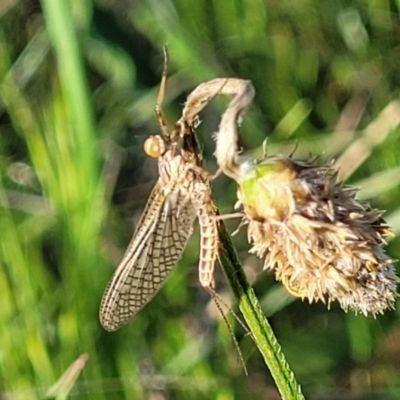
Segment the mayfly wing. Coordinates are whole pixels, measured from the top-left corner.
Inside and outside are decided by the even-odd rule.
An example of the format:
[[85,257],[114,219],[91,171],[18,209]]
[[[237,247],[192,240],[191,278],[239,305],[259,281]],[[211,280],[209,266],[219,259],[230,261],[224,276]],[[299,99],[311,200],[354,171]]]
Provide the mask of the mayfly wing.
[[152,192],[134,235],[119,266],[110,281],[104,293],[100,308],[100,321],[105,329],[111,331],[118,329],[129,321],[143,306],[149,302],[163,283],[168,274],[177,262],[192,231],[192,227],[195,216],[195,212],[190,202],[185,202],[178,190],[174,191],[165,196],[163,192],[162,184],[159,180]]

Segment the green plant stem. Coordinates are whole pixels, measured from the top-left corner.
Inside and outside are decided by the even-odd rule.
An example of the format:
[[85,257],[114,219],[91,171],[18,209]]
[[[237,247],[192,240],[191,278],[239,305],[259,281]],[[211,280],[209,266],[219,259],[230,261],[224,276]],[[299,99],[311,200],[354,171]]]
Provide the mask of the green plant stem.
[[219,261],[234,294],[238,302],[239,307],[250,330],[253,338],[268,367],[282,397],[285,400],[300,400],[304,399],[300,386],[297,382],[292,371],[289,366],[278,342],[259,304],[258,300],[248,282],[242,268],[236,251],[232,243],[230,236],[222,222],[220,225],[219,238],[221,245],[219,256]]

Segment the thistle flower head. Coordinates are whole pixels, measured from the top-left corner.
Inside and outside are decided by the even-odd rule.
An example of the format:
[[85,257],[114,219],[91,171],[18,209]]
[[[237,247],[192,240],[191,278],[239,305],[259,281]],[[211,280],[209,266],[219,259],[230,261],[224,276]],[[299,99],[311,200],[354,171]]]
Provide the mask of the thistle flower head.
[[305,161],[297,161],[289,157],[279,156],[272,156],[255,163],[246,174],[238,177],[238,198],[245,211],[245,219],[248,224],[248,236],[253,245],[251,252],[261,257],[265,257],[264,269],[275,271],[276,276],[291,293],[302,298],[307,298],[310,302],[321,301],[329,304],[336,299],[344,310],[352,309],[365,315],[383,313],[385,309],[394,307],[394,303],[397,296],[396,287],[398,279],[395,274],[394,261],[385,254],[381,246],[385,244],[385,237],[391,236],[392,232],[381,217],[382,212],[373,208],[367,203],[363,203],[355,199],[356,189],[345,187],[336,181],[336,172],[330,164],[320,164],[315,157]]

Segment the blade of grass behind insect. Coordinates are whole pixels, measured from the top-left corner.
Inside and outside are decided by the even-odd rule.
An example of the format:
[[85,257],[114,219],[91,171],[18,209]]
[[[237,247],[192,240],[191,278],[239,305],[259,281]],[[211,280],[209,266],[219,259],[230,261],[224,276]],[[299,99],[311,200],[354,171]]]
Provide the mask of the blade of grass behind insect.
[[[99,166],[95,143],[96,137],[96,132],[88,85],[85,76],[83,61],[79,47],[78,33],[70,27],[76,26],[72,17],[72,10],[68,7],[66,2],[61,0],[43,0],[42,4],[46,25],[50,40],[56,53],[58,67],[58,71],[63,99],[69,122],[69,143],[71,147],[71,154],[79,163],[79,169],[75,183],[78,196],[83,200],[83,195],[90,196],[95,202],[101,199],[101,187],[99,187]],[[86,224],[81,224],[83,237],[98,230],[103,217],[92,211],[98,211],[102,209],[101,204],[85,203],[90,209],[84,211]],[[81,250],[85,253],[85,245]]]
[[[99,265],[100,231],[107,208],[104,198],[104,190],[101,178],[95,122],[80,46],[86,34],[83,22],[90,19],[91,11],[89,3],[69,3],[62,0],[42,0],[46,28],[57,60],[57,84],[55,88],[51,108],[53,115],[45,119],[45,139],[49,158],[56,167],[56,172],[48,187],[49,192],[56,200],[63,227],[67,233],[62,237],[63,245],[60,261],[63,286],[66,296],[65,308],[59,318],[60,340],[65,348],[73,349],[72,357],[81,352],[89,353],[91,362],[87,364],[84,376],[91,379],[102,379],[102,366],[96,351],[94,338],[100,333],[97,321],[97,294],[102,284],[92,267]],[[99,399],[104,398],[106,393],[97,393]],[[64,367],[67,360],[64,356]]]
[[[36,390],[32,389],[32,382],[35,382],[37,388],[51,383],[53,376],[51,355],[42,336],[42,332],[38,327],[42,325],[44,316],[38,311],[43,304],[42,300],[45,293],[51,290],[51,280],[42,263],[41,242],[38,233],[43,225],[41,222],[42,216],[30,215],[23,217],[19,214],[13,215],[6,191],[5,178],[10,157],[6,150],[7,136],[3,135],[0,147],[1,154],[0,177],[0,202],[1,206],[0,219],[1,232],[0,251],[0,259],[2,264],[0,278],[0,284],[2,296],[2,311],[0,315],[0,323],[4,328],[1,333],[2,353],[1,374],[5,383],[2,389],[13,392],[23,389],[31,391],[33,397]],[[16,131],[22,136],[37,134],[37,125],[31,112],[24,101],[19,89],[14,82],[6,37],[0,32],[0,98]],[[32,371],[29,375],[26,370]]]
[[[39,116],[14,79],[15,71],[9,60],[5,44],[2,48],[2,79],[0,94],[15,131],[25,140],[31,162],[38,176],[43,194],[53,205],[51,212],[44,215],[11,215],[1,222],[2,227],[6,227],[7,235],[2,236],[2,260],[7,264],[10,284],[8,291],[13,294],[23,291],[24,295],[13,299],[16,318],[7,318],[7,338],[2,343],[10,343],[2,349],[11,353],[11,361],[19,361],[13,370],[9,365],[2,376],[10,377],[6,390],[17,391],[25,388],[39,392],[47,388],[71,360],[74,355],[84,351],[90,353],[93,361],[88,368],[91,379],[100,379],[102,365],[97,359],[95,346],[97,306],[96,290],[96,278],[91,267],[98,264],[99,232],[106,207],[103,203],[103,195],[91,107],[82,67],[74,67],[75,74],[60,74],[56,77],[50,70],[47,96],[38,97],[38,109],[41,105],[47,111]],[[57,18],[56,27],[68,25],[68,33],[63,40],[77,41],[71,34],[74,24],[67,9],[46,18]],[[60,72],[72,67],[69,63],[65,64],[64,56],[68,59],[79,58],[69,46],[61,47],[65,53],[58,63]],[[50,238],[57,254],[50,260],[43,260],[43,243]],[[53,328],[59,346],[57,350],[48,348],[48,326]],[[61,282],[55,291],[53,270],[61,274]],[[32,374],[28,375],[19,370],[19,365],[31,365]],[[7,211],[11,207],[4,202]],[[74,89],[74,93],[69,92],[69,87]],[[98,393],[98,399],[105,395]],[[49,310],[41,314],[42,309]],[[57,47],[56,40],[52,44]],[[51,2],[54,8],[56,2]]]

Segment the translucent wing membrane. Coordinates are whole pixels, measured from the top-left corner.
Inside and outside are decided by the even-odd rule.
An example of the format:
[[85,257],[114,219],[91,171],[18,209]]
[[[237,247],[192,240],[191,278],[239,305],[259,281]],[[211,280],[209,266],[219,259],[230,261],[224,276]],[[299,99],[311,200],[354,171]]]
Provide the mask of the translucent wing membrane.
[[121,262],[109,283],[104,293],[100,308],[100,321],[104,328],[110,331],[116,330],[129,321],[155,294],[180,257],[192,230],[192,225],[196,214],[192,205],[179,191],[174,191],[165,195],[161,181],[158,181],[149,199],[132,240]]

